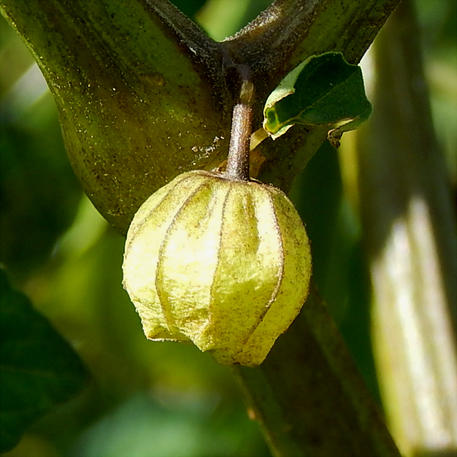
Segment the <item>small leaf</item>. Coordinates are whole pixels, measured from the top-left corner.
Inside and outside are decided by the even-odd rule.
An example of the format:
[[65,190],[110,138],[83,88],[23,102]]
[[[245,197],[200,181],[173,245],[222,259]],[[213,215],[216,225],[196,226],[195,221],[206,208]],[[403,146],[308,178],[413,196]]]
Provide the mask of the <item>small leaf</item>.
[[343,132],[354,129],[362,122],[367,119],[371,111],[371,105],[365,96],[362,73],[359,66],[350,64],[346,61],[341,53],[329,52],[317,56],[313,56],[303,62],[287,75],[267,99],[264,110],[264,128],[275,140],[295,124],[310,126],[327,125],[329,129],[329,139],[333,144],[337,143]]
[[86,383],[88,375],[81,361],[66,341],[54,330],[46,319],[33,308],[28,298],[10,287],[5,272],[0,269],[0,434],[0,452],[5,452],[16,445],[25,429],[34,421],[54,407],[58,403],[65,401],[80,391]]

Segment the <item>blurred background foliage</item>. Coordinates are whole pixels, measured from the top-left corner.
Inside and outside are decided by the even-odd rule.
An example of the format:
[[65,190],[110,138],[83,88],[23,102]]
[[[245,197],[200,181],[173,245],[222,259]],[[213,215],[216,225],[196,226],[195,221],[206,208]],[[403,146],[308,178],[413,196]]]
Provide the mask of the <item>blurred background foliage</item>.
[[[92,373],[93,383],[83,394],[49,414],[31,428],[8,457],[117,457],[270,456],[256,423],[248,418],[240,393],[229,368],[220,366],[190,345],[146,342],[138,318],[121,285],[123,238],[108,226],[83,194],[67,160],[61,138],[55,106],[38,69],[22,42],[0,17],[0,260],[5,266],[14,285],[24,291],[35,305],[76,349]],[[327,301],[372,392],[377,394],[377,385],[370,345],[369,322],[370,287],[361,244],[360,223],[351,205],[351,190],[343,186],[338,152],[325,143],[295,183],[292,196],[306,223],[312,243],[315,278],[321,294]],[[418,0],[417,5],[422,32],[426,69],[437,136],[446,157],[450,182],[457,202],[457,2],[453,0],[434,1]],[[201,23],[211,36],[219,40],[235,32],[269,4],[268,0],[174,0],[178,7]]]

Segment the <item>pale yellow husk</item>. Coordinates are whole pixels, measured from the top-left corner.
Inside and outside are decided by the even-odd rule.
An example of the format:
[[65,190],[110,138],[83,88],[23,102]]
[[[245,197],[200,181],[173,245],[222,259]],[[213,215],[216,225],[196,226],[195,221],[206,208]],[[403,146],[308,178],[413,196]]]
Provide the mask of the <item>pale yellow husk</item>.
[[153,340],[191,341],[203,351],[211,351],[219,363],[255,366],[264,360],[278,336],[287,329],[299,312],[307,296],[311,271],[311,257],[309,243],[303,223],[292,204],[281,190],[253,181],[232,181],[204,171],[195,171],[180,175],[151,196],[141,207],[133,219],[127,237],[123,268],[124,274],[124,285],[141,318],[146,336]]

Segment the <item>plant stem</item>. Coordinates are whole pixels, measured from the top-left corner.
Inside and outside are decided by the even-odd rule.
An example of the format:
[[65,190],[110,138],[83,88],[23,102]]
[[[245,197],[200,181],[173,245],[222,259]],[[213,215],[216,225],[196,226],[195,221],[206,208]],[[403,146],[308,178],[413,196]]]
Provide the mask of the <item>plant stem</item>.
[[231,179],[249,181],[250,138],[252,130],[252,124],[253,110],[252,105],[254,97],[254,85],[248,78],[248,72],[241,69],[240,73],[242,77],[239,100],[235,105],[233,109],[230,143],[225,176]]
[[57,104],[66,148],[74,170],[91,200],[108,221],[121,231],[126,232],[136,210],[149,195],[174,177],[179,170],[212,169],[226,159],[230,121],[231,96],[223,97],[226,82],[222,67],[221,48],[190,20],[184,16],[167,0],[96,0],[71,0],[0,0],[0,11],[24,38],[44,75]]
[[370,44],[390,13],[398,4],[400,0],[276,0],[253,21],[232,37],[221,43],[226,47],[237,62],[249,65],[255,78],[258,97],[262,102],[284,75],[309,56],[327,51],[336,50],[344,51],[345,56],[352,64],[358,61]]

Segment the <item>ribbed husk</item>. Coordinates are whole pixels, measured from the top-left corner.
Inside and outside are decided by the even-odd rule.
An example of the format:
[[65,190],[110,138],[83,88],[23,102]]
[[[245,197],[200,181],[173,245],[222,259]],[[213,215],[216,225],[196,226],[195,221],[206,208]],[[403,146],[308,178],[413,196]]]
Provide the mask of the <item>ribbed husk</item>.
[[260,364],[265,358],[278,336],[287,329],[299,312],[307,296],[311,271],[311,259],[309,243],[304,226],[292,203],[279,189],[253,181],[235,181],[204,171],[194,171],[180,175],[151,196],[141,207],[133,219],[127,236],[123,267],[125,287],[141,318],[145,335],[152,340],[191,341],[203,351],[211,351],[219,363],[252,366]]

